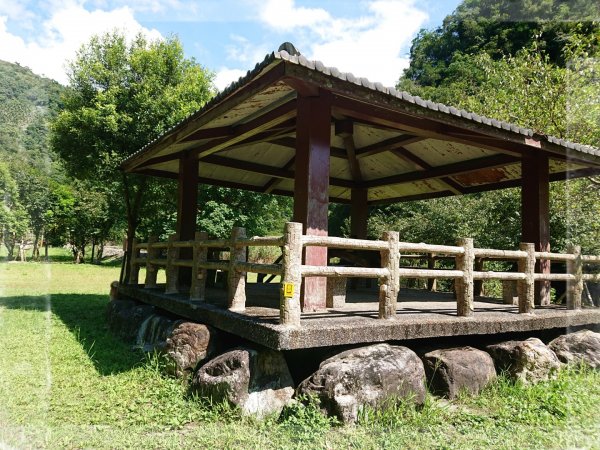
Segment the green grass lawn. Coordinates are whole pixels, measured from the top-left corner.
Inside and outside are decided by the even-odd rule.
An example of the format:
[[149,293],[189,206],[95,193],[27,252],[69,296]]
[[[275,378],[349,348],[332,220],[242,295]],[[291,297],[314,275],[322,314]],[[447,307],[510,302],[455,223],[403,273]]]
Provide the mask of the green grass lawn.
[[206,448],[415,448],[533,448],[600,447],[598,408],[600,401],[600,372],[574,369],[562,372],[557,380],[527,388],[500,380],[476,398],[464,397],[451,403],[428,397],[426,405],[418,410],[410,406],[399,405],[379,413],[368,411],[357,426],[341,427],[320,416],[315,407],[292,407],[283,419],[270,418],[260,423],[240,416],[236,411],[223,405],[210,405],[206,400],[190,398],[181,382],[161,375],[159,358],[147,356],[114,338],[107,330],[105,312],[110,282],[118,278],[118,266],[75,265],[67,263],[1,263],[0,271],[0,448]]

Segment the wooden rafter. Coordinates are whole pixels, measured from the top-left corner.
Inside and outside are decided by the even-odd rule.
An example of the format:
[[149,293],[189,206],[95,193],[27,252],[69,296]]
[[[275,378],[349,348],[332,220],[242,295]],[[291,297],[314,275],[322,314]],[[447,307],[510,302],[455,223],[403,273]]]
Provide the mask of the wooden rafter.
[[344,120],[335,122],[335,135],[342,137],[346,151],[350,172],[354,181],[357,183],[361,183],[363,179],[359,162],[357,158],[353,134],[354,134],[353,129],[354,125],[352,121],[348,120]]
[[228,137],[224,140],[219,140],[219,142],[209,148],[203,147],[191,150],[201,159],[209,155],[230,147],[275,126],[283,123],[296,116],[296,100],[292,100],[250,121],[239,125],[234,128],[233,134]]
[[[281,178],[272,177],[263,187],[263,192],[267,194],[271,193],[272,191],[276,189],[281,182]],[[289,170],[294,166],[295,162],[295,155],[283,166],[282,170]]]
[[358,158],[362,158],[384,152],[389,151],[414,143],[427,139],[425,137],[403,134],[403,135],[391,138],[357,149],[356,154]]
[[[396,148],[391,151],[394,155],[405,161],[408,161],[414,164],[418,169],[425,170],[430,170],[434,168],[425,161],[404,147],[399,147],[401,148]],[[449,177],[441,177],[439,180],[450,190],[455,194],[463,194],[464,192],[461,185]]]
[[[272,140],[272,143],[285,147],[290,148],[296,150],[296,139],[293,137],[282,137]],[[345,149],[337,147],[331,146],[330,153],[331,157],[342,159],[346,159],[347,155]]]
[[517,160],[507,155],[495,155],[438,166],[425,171],[420,170],[367,181],[362,184],[366,187],[378,187],[387,185],[396,184],[433,179],[457,175],[477,171],[482,169],[503,166],[507,164],[516,162]]
[[[277,178],[288,179],[295,179],[295,172],[293,171],[271,166],[221,156],[215,155],[210,155],[200,160],[203,162],[230,168],[269,176]],[[329,182],[331,186],[351,188],[356,185],[352,182],[347,180],[331,177],[330,178]]]

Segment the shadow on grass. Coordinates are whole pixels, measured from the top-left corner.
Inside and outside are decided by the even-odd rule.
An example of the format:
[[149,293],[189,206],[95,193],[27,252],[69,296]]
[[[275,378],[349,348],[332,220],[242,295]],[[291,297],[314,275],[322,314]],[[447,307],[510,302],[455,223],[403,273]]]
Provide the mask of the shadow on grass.
[[[111,333],[106,322],[106,309],[108,301],[107,296],[103,295],[81,294],[57,294],[51,296],[50,303],[52,312],[65,326],[86,352],[100,374],[105,375],[113,374],[127,371],[141,364],[144,360],[143,354],[139,351],[132,350],[131,346],[125,343]],[[44,296],[16,296],[0,298],[0,305],[9,309],[46,311],[48,299]],[[53,338],[59,338],[56,333]]]

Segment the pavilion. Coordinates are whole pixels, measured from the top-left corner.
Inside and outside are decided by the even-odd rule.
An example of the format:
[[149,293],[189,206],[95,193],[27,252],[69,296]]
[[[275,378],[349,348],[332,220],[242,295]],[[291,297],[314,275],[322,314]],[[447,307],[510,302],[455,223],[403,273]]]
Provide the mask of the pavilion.
[[[549,182],[600,174],[600,150],[536,133],[532,130],[419,98],[307,59],[286,43],[202,108],[125,160],[122,165],[123,171],[178,179],[177,231],[182,240],[193,239],[196,228],[198,182],[294,197],[294,221],[302,223],[307,235],[327,235],[327,214],[329,201],[351,204],[351,237],[366,238],[368,205],[452,196],[519,186],[522,194],[522,241],[535,243],[536,251],[549,251]],[[305,279],[303,310],[318,310],[325,307],[325,278],[310,277]],[[304,264],[327,265],[327,248],[306,247]],[[539,281],[536,287],[536,304],[549,303],[549,281]],[[537,261],[541,273],[550,272],[549,261]]]

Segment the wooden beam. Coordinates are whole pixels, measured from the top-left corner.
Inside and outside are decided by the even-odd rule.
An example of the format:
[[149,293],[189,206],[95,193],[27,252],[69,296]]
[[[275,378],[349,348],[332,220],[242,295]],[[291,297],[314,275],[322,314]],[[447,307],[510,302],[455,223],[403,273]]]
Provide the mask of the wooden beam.
[[[422,159],[404,147],[401,147],[396,149],[392,150],[392,153],[398,157],[404,160],[412,163],[417,166],[418,169],[429,170],[433,168],[432,166]],[[449,177],[443,177],[438,179],[449,188],[453,192],[456,194],[462,194],[464,193],[461,185]]]
[[[236,131],[236,126],[229,126],[217,127],[198,130],[185,138],[180,141],[182,142],[190,142],[211,139],[230,137],[234,136]],[[273,127],[267,131],[259,134],[260,138],[282,131],[287,131],[291,128],[295,128],[295,119],[292,119]]]
[[[295,124],[295,119],[291,116],[295,115],[295,99],[259,117],[254,120],[232,128],[231,132],[228,136],[216,138],[203,144],[184,150],[198,155],[198,160],[206,156],[220,151],[233,149],[260,142],[264,142],[270,139],[274,139],[281,133],[291,132],[290,125]],[[138,165],[133,171],[137,171],[137,169],[146,167],[177,158],[180,152],[161,156],[149,159]]]
[[440,191],[417,194],[376,200],[372,200],[367,203],[370,205],[381,205],[412,201],[425,200],[450,196],[456,195],[452,191],[444,190],[445,191]]
[[[278,178],[291,179],[295,179],[295,173],[292,171],[267,165],[230,158],[217,155],[210,155],[202,159],[203,162],[245,171]],[[329,182],[331,186],[350,188],[354,187],[356,184],[351,181],[338,178],[330,177]]]
[[[292,137],[282,137],[273,140],[272,143],[278,145],[289,148],[296,149],[296,139]],[[336,147],[330,147],[330,151],[331,157],[335,157],[341,159],[347,159],[346,150],[342,148]]]
[[353,135],[353,123],[349,120],[344,120],[335,122],[335,135],[342,137],[346,151],[350,172],[354,181],[358,183],[362,182],[363,179],[360,166],[356,156],[356,150]]
[[363,187],[376,187],[394,184],[398,184],[423,180],[439,178],[472,172],[487,168],[502,166],[515,162],[515,159],[506,155],[494,155],[487,157],[480,158],[434,167],[425,171],[420,170],[367,181],[363,183]]
[[234,131],[232,126],[221,126],[223,127],[218,127],[203,129],[196,131],[183,139],[179,142],[186,142],[202,140],[220,138],[224,137],[228,137],[232,135]]
[[204,157],[232,146],[273,127],[287,121],[296,115],[296,100],[292,100],[248,122],[239,125],[235,127],[232,135],[209,148],[193,149],[200,159]]
[[[274,177],[266,183],[263,187],[263,192],[267,194],[271,193],[280,183],[281,178],[276,178]],[[285,165],[284,164],[283,170],[289,170],[294,166],[295,162],[295,155],[293,156],[288,161]]]
[[395,137],[376,143],[357,149],[356,152],[358,158],[362,158],[384,152],[393,150],[414,143],[427,139],[427,138],[421,136],[407,135],[406,134]]

